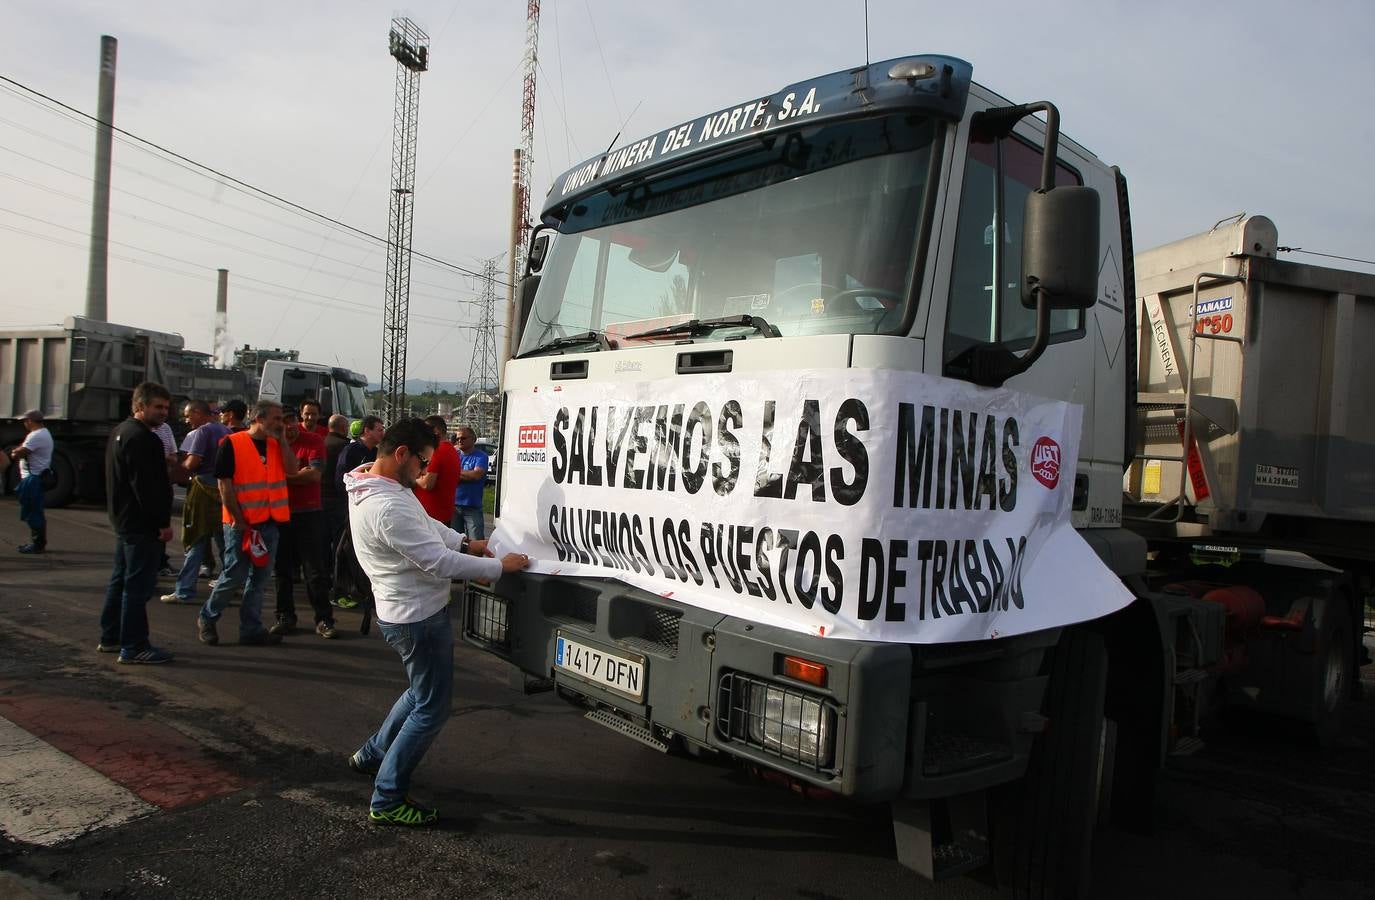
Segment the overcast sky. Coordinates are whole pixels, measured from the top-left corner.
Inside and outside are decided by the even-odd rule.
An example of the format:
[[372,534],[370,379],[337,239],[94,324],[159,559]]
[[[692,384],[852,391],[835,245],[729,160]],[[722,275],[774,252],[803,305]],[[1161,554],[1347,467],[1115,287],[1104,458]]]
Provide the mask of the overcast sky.
[[[1131,185],[1136,244],[1143,249],[1206,229],[1222,217],[1244,211],[1273,217],[1284,246],[1375,259],[1375,184],[1370,176],[1373,3],[1363,2],[998,2],[940,4],[871,0],[868,53],[873,61],[924,51],[970,60],[975,79],[1014,101],[1052,100],[1061,108],[1063,131],[1125,172]],[[100,35],[119,38],[116,126],[373,234],[386,234],[395,65],[386,48],[392,7],[350,0],[271,2],[9,0],[0,11],[0,73],[87,112],[95,113]],[[108,313],[112,321],[182,333],[189,348],[211,351],[216,268],[230,269],[230,333],[236,343],[300,348],[303,358],[349,366],[378,380],[385,247],[275,207],[119,139],[115,141]],[[544,0],[540,32],[534,196],[536,210],[553,176],[606,148],[624,125],[621,143],[808,78],[864,62],[863,2],[631,3],[618,0]],[[431,69],[421,77],[414,248],[471,269],[508,249],[511,152],[518,145],[526,3],[432,0],[402,9],[431,35]],[[84,309],[94,136],[91,126],[0,83],[0,325],[54,322]],[[416,259],[412,277],[409,378],[462,382],[468,371],[478,286],[474,278]]]

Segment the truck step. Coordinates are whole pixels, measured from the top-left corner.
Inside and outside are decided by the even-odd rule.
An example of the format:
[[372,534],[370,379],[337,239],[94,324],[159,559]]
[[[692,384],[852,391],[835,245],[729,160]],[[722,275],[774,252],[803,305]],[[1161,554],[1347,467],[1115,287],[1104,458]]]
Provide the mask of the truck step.
[[599,709],[587,712],[584,717],[591,721],[609,728],[661,752],[666,753],[669,748],[668,744],[658,738],[651,729],[625,719],[610,710]]
[[952,841],[933,847],[934,879],[938,880],[960,876],[984,866],[990,861],[990,855],[987,849],[956,841]]
[[928,736],[923,761],[923,775],[930,777],[948,775],[958,772],[1004,762],[1011,759],[1013,755],[1011,747],[1006,743],[976,736],[949,732],[942,732]]
[[1176,672],[1173,680],[1176,685],[1190,685],[1197,684],[1205,680],[1209,676],[1205,670],[1197,668],[1185,668]]
[[1205,746],[1204,742],[1200,739],[1195,737],[1181,737],[1176,742],[1170,753],[1171,756],[1181,757],[1186,756],[1190,756],[1202,750]]

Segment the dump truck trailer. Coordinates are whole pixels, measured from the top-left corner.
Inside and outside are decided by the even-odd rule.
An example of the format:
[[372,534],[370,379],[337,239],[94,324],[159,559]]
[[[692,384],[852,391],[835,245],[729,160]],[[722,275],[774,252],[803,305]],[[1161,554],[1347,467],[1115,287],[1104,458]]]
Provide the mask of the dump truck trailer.
[[1126,176],[1062,134],[1053,103],[1016,104],[973,82],[970,64],[945,56],[908,56],[809,79],[617,147],[554,179],[520,284],[519,351],[504,369],[496,547],[531,554],[533,569],[465,589],[463,639],[509,662],[521,690],[551,689],[599,724],[660,751],[725,757],[796,790],[889,805],[899,860],[931,879],[990,865],[1017,896],[1084,896],[1093,834],[1100,821],[1149,828],[1155,771],[1172,755],[1200,749],[1211,713],[1228,702],[1268,708],[1333,739],[1356,685],[1358,607],[1371,577],[1361,538],[1375,465],[1359,335],[1372,326],[1364,277],[1277,262],[1274,229],[1257,216],[1164,251],[1134,254]]
[[100,498],[104,497],[104,453],[109,434],[129,414],[131,393],[137,384],[149,380],[171,385],[178,367],[176,358],[185,345],[181,336],[73,316],[61,324],[0,329],[0,444],[9,445],[23,440],[23,428],[15,419],[34,408],[42,413],[55,441],[50,478],[45,480],[47,505],[58,507],[79,497]]
[[1279,260],[1277,227],[1265,216],[1249,216],[1136,256],[1139,311],[1137,417],[1140,449],[1125,477],[1124,526],[1146,537],[1152,554],[1149,582],[1195,608],[1212,631],[1195,652],[1202,656],[1176,672],[1176,683],[1192,687],[1180,699],[1194,717],[1218,705],[1250,707],[1308,722],[1324,743],[1339,736],[1343,703],[1358,690],[1356,664],[1367,661],[1361,641],[1362,609],[1375,569],[1375,398],[1370,391],[1375,365],[1363,348],[1375,340],[1375,275]]
[[[50,473],[45,479],[47,505],[59,508],[75,499],[100,500],[104,498],[104,454],[109,432],[129,414],[133,387],[146,380],[165,384],[173,396],[174,430],[180,403],[189,398],[203,399],[213,405],[234,398],[247,399],[249,379],[242,370],[213,368],[204,364],[202,355],[185,351],[182,336],[74,316],[57,325],[0,328],[0,447],[23,442],[24,430],[17,418],[33,408],[41,411],[56,443]],[[365,377],[342,368],[280,360],[268,360],[259,376],[263,397],[293,404],[310,397],[321,401],[326,416],[338,410],[353,418],[362,417]]]

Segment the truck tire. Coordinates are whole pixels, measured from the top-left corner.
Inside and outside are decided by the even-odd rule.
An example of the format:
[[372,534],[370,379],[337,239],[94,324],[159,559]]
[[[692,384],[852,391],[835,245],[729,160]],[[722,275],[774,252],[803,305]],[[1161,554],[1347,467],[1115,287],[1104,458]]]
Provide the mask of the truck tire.
[[1104,765],[1104,705],[1107,676],[1107,652],[1101,634],[1073,628],[1063,634],[1055,652],[1042,710],[1050,723],[1034,743],[1025,777],[994,797],[994,860],[999,882],[1018,899],[1075,898],[1087,895],[1093,834],[1098,820],[1099,795],[1109,768]]
[[1355,646],[1349,600],[1344,592],[1337,591],[1324,607],[1322,618],[1317,624],[1310,711],[1313,737],[1321,747],[1330,748],[1338,742],[1344,730],[1346,714],[1356,677]]
[[48,473],[52,473],[50,478],[46,472],[43,479],[44,490],[44,505],[48,508],[59,508],[68,505],[73,499],[76,492],[77,472],[75,462],[65,450],[59,447],[54,449]]

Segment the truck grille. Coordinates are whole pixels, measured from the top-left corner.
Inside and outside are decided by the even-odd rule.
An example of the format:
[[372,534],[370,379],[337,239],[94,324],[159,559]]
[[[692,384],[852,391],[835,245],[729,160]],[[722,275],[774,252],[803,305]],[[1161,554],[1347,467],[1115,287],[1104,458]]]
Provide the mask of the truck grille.
[[546,591],[543,596],[543,604],[544,612],[548,620],[556,624],[573,626],[588,630],[595,627],[598,616],[598,591],[576,583],[555,591]]
[[645,652],[673,657],[677,657],[681,611],[617,597],[613,602],[609,630],[612,636],[625,646]]

